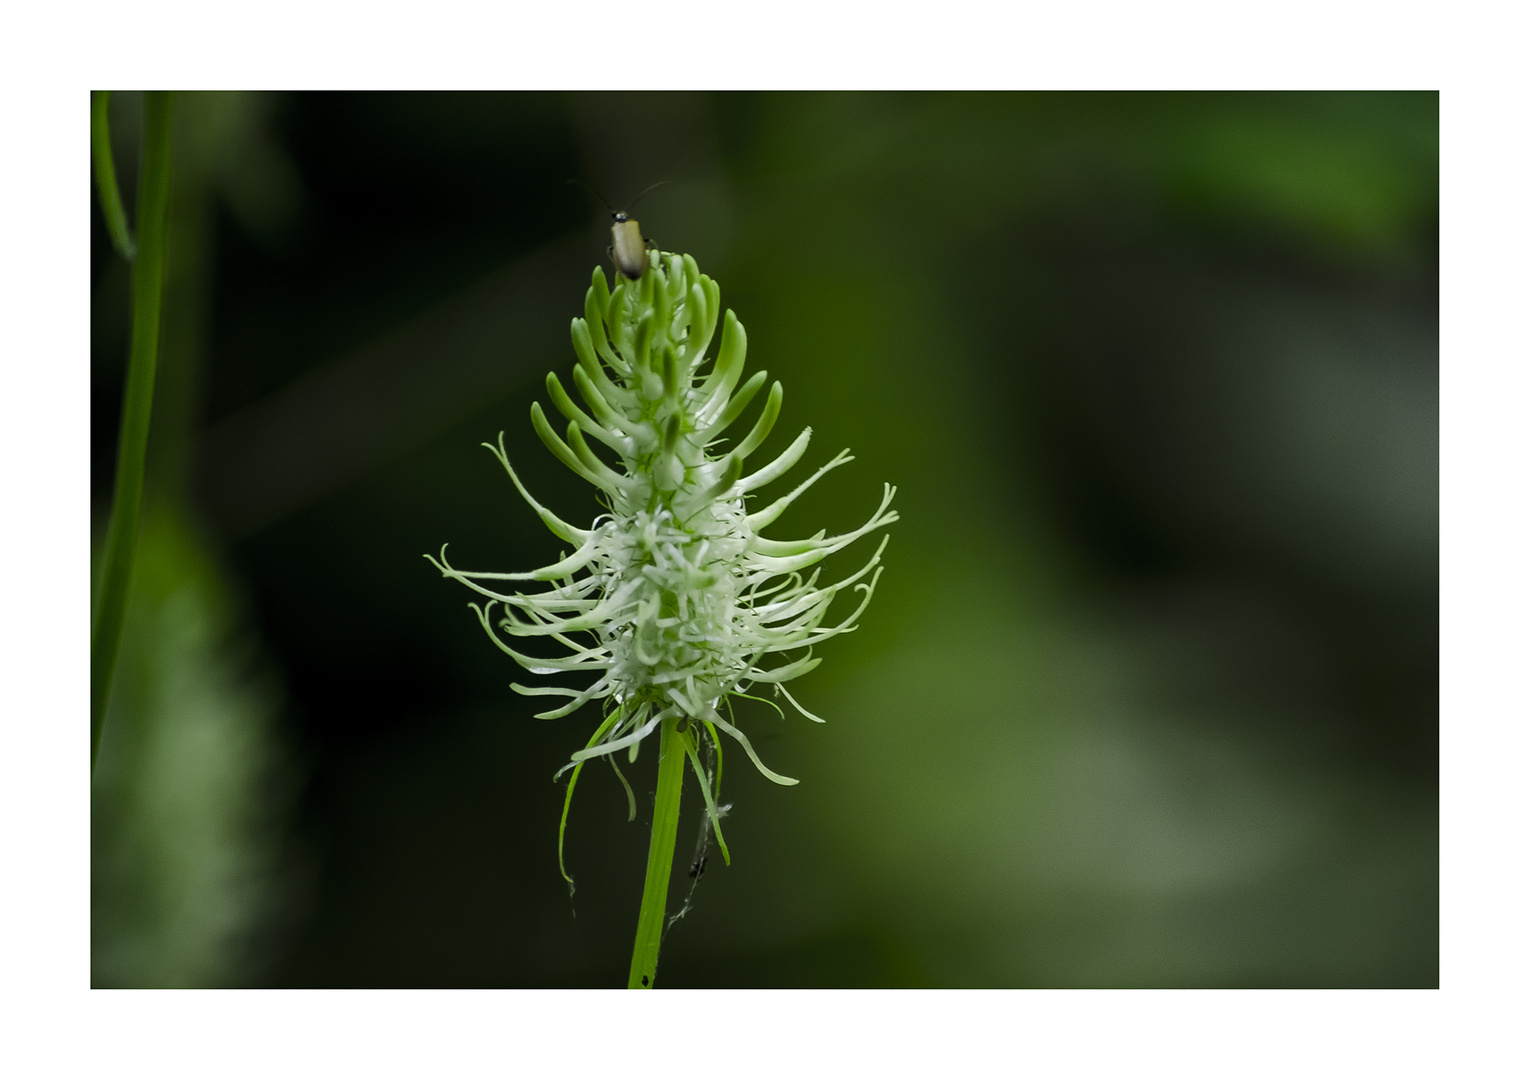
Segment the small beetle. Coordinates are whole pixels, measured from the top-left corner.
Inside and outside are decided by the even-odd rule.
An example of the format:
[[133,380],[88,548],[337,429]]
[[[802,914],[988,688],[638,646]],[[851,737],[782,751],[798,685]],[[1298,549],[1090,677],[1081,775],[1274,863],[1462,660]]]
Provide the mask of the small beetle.
[[645,241],[638,222],[629,218],[625,211],[612,212],[612,253],[617,269],[628,278],[634,280],[640,279],[649,263]]
[[630,280],[639,280],[649,265],[647,250],[649,241],[643,237],[639,223],[629,217],[628,211],[645,195],[655,188],[673,181],[663,180],[651,185],[634,198],[624,210],[616,211],[599,191],[580,180],[570,179],[567,183],[584,187],[598,198],[612,214],[612,245],[608,252],[612,257],[619,273]]

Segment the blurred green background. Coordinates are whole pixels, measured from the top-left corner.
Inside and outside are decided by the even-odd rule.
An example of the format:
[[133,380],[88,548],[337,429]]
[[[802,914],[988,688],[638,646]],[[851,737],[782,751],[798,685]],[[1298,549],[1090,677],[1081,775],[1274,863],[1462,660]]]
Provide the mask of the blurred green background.
[[[662,249],[692,252],[750,332],[750,368],[767,367],[788,392],[772,451],[812,424],[815,464],[848,445],[858,458],[798,502],[777,535],[859,524],[887,479],[900,487],[886,574],[859,633],[835,641],[797,694],[827,725],[745,708],[742,722],[769,764],[803,782],[783,790],[729,759],[731,869],[714,859],[664,946],[661,986],[1437,986],[1438,99],[1436,94],[186,94],[177,95],[167,303],[142,551],[93,794],[93,981],[96,985],[621,986],[627,969],[646,853],[653,755],[641,759],[637,823],[607,770],[587,774],[568,825],[572,901],[557,872],[558,768],[590,734],[594,714],[538,722],[456,587],[420,557],[448,540],[458,565],[523,570],[559,549],[482,447],[500,431],[530,489],[574,521],[597,513],[591,491],[548,456],[526,420],[547,371],[573,367],[567,326],[609,241],[607,214],[573,177],[620,205],[660,178],[634,214]],[[98,536],[109,501],[126,352],[127,276],[93,207],[92,499]],[[142,101],[121,93],[111,103],[119,169],[133,198]],[[700,805],[688,792],[671,910],[678,908]]]

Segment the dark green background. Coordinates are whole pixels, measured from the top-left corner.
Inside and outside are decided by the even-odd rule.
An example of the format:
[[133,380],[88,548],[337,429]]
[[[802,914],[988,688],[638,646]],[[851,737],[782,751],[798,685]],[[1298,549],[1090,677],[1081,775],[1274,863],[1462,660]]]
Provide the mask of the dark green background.
[[[740,711],[766,762],[803,783],[779,789],[733,755],[726,774],[731,869],[715,857],[665,947],[658,982],[671,986],[1432,986],[1438,983],[1437,664],[1438,97],[1434,93],[1344,94],[179,94],[170,277],[144,548],[93,801],[93,980],[97,985],[616,986],[625,980],[646,852],[652,752],[639,761],[639,822],[607,770],[587,771],[568,828],[573,901],[556,872],[557,768],[589,737],[594,714],[541,723],[507,685],[519,675],[422,555],[450,540],[457,565],[508,570],[539,566],[558,550],[480,442],[499,433],[531,490],[574,521],[599,508],[535,440],[526,416],[548,370],[573,366],[566,328],[609,241],[605,213],[571,176],[620,205],[659,178],[634,214],[661,248],[692,253],[749,330],[749,361],[785,383],[784,417],[764,452],[813,425],[812,466],[848,445],[858,460],[824,481],[771,531],[782,537],[858,524],[886,479],[900,488],[885,577],[858,633],[832,642],[797,696],[829,724]],[[93,208],[92,496],[99,532],[109,492],[126,346],[127,277]],[[118,94],[113,134],[131,198],[141,104]],[[675,909],[700,806],[688,792]]]

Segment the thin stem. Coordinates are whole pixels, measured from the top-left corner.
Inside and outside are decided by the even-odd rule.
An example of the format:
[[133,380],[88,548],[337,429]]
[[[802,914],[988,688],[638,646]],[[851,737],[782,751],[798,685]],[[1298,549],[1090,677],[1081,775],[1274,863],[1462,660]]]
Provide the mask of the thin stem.
[[92,621],[91,681],[91,762],[93,770],[100,741],[102,723],[120,642],[136,550],[146,453],[157,360],[166,246],[166,225],[170,172],[169,163],[171,100],[169,91],[146,93],[144,152],[137,218],[141,247],[132,268],[132,330],[112,510],[105,541],[95,610]]
[[127,261],[132,262],[136,255],[136,248],[127,221],[117,182],[109,135],[108,116],[110,91],[102,91],[92,95],[91,142],[95,176],[102,208],[114,247]]
[[683,737],[677,728],[678,720],[669,718],[663,723],[657,789],[647,869],[628,984],[629,989],[652,988],[654,984],[679,820],[682,781],[687,757]]

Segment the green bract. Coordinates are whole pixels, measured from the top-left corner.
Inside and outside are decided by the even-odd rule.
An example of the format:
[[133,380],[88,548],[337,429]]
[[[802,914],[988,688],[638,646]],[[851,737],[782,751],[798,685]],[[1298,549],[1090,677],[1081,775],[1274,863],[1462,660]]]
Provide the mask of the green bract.
[[[522,495],[552,532],[577,550],[543,569],[522,573],[463,572],[448,564],[444,546],[435,566],[489,599],[475,610],[494,643],[531,673],[592,675],[583,688],[513,686],[522,694],[570,699],[538,717],[561,718],[593,699],[605,701],[605,720],[566,768],[580,769],[585,761],[625,750],[634,761],[641,741],[676,717],[716,829],[719,811],[697,755],[699,726],[719,754],[718,729],[737,739],[761,773],[779,784],[796,784],[763,765],[744,733],[718,713],[723,700],[767,683],[811,719],[782,684],[816,667],[815,644],[852,629],[876,586],[885,539],[862,568],[840,580],[820,585],[818,572],[802,573],[833,552],[896,520],[890,485],[866,524],[846,534],[787,541],[767,539],[759,533],[826,472],[853,459],[842,451],[793,490],[751,514],[746,504],[753,492],[786,473],[805,454],[812,430],[806,428],[779,457],[748,473],[743,463],[765,440],[779,415],[783,387],[775,381],[753,426],[727,450],[724,436],[765,384],[763,370],[741,384],[747,336],[731,309],[725,313],[715,363],[705,358],[720,315],[720,288],[689,257],[653,252],[649,272],[611,288],[598,267],[585,299],[585,317],[572,320],[572,335],[579,362],[571,374],[583,409],[549,373],[547,391],[568,423],[561,437],[537,403],[531,409],[532,424],[555,457],[598,489],[608,509],[587,530],[568,524],[535,500],[512,469],[502,442],[491,447]],[[501,637],[550,637],[568,651],[552,660],[522,653]],[[829,606],[841,590],[863,593],[853,612],[828,623]],[[486,582],[547,582],[543,591],[501,593]],[[617,455],[616,468],[600,458],[590,440]]]

